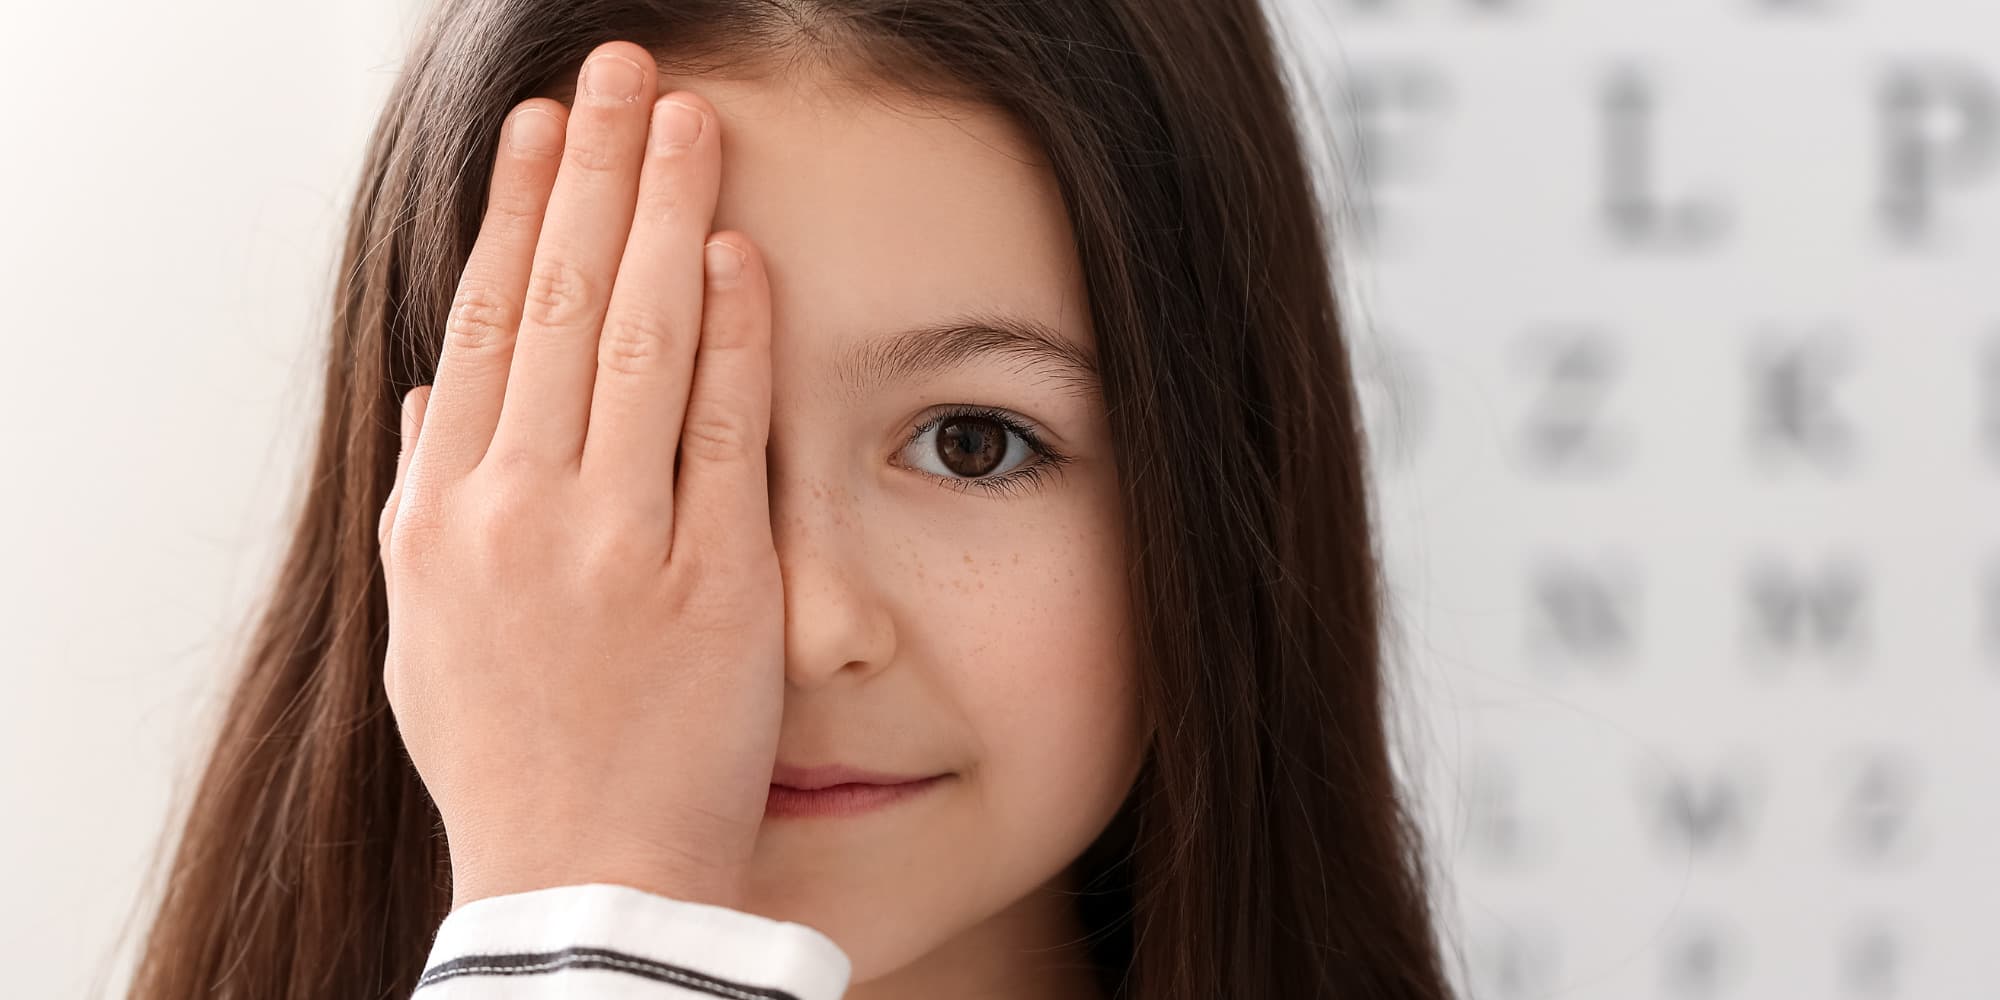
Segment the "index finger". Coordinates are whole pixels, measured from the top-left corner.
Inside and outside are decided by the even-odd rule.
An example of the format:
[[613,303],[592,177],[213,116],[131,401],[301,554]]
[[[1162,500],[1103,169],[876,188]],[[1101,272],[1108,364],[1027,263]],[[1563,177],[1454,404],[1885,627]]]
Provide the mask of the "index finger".
[[[421,440],[423,475],[460,478],[478,465],[492,439],[502,405],[535,249],[564,145],[567,109],[555,100],[537,97],[521,102],[502,125],[484,217],[455,293]],[[411,476],[419,474],[414,457]]]

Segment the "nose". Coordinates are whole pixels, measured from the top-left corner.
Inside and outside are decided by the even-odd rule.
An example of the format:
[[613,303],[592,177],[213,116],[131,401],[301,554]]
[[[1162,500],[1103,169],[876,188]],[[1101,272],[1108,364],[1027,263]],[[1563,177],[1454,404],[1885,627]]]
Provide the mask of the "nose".
[[896,639],[892,616],[878,587],[881,559],[871,558],[871,537],[859,501],[851,490],[839,487],[833,478],[809,475],[783,476],[774,461],[768,471],[773,538],[783,578],[787,680],[792,686],[808,689],[845,677],[858,682],[886,667],[895,651]]

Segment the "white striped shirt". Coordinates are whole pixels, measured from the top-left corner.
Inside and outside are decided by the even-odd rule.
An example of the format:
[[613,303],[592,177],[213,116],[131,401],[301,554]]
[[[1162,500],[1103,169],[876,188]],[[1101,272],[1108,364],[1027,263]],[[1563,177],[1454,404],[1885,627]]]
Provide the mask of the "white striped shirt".
[[678,1000],[695,997],[741,1000],[836,1000],[844,993],[852,969],[848,956],[829,938],[814,928],[715,905],[674,899],[616,883],[588,883],[525,891],[475,900],[450,913],[439,927],[412,1000]]

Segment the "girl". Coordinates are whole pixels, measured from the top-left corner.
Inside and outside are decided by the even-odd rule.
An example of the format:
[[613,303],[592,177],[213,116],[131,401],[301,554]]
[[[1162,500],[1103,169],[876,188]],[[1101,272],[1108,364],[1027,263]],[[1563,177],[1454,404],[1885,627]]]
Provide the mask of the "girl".
[[297,534],[172,858],[132,997],[591,997],[1446,998],[1419,841],[1389,764],[1366,457],[1329,275],[1331,250],[1274,42],[1256,0],[445,0],[422,31],[371,143],[339,274],[322,430]]

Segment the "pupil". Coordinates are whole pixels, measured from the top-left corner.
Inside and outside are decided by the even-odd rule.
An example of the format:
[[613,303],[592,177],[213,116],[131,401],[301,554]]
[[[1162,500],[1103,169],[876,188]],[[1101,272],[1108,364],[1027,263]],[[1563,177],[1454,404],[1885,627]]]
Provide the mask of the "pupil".
[[1005,451],[1005,428],[989,418],[971,416],[949,418],[940,427],[937,447],[947,467],[958,475],[969,477],[984,476],[996,468]]

